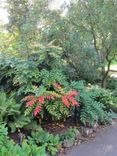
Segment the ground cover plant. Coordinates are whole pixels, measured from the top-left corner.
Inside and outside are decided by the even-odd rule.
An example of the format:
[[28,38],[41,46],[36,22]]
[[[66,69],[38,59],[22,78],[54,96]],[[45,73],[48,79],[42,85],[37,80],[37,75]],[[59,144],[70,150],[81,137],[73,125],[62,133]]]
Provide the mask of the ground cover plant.
[[[18,0],[8,0],[5,2],[5,7],[9,15],[8,19],[8,23],[4,25],[0,21],[0,106],[0,156],[52,156],[56,155],[62,150],[75,144],[85,134],[89,134],[89,131],[93,132],[95,125],[100,125],[111,124],[112,120],[117,118],[117,84],[116,71],[111,71],[111,66],[116,65],[117,63],[117,43],[116,45],[117,35],[116,29],[117,25],[117,4],[115,0],[107,1],[98,0],[80,1],[75,0],[66,5],[64,3],[61,8],[55,10],[51,9],[52,0]],[[116,74],[111,75],[112,72]]]

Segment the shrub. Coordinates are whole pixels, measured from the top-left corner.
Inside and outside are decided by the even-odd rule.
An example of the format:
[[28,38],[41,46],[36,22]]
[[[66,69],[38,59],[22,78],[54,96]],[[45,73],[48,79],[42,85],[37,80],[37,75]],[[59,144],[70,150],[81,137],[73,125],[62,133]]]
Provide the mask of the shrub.
[[31,136],[30,138],[29,136],[29,140],[33,141],[35,145],[36,143],[38,146],[42,146],[43,145],[50,154],[51,155],[53,156],[54,154],[55,156],[58,151],[59,146],[60,148],[60,139],[58,135],[54,136],[54,135],[49,133],[45,131],[40,127],[38,127],[38,129],[32,131]]
[[55,68],[51,70],[48,70],[42,69],[40,73],[40,77],[41,81],[44,86],[50,86],[54,83],[58,82],[63,85],[65,84],[69,84],[67,83],[67,79],[65,75],[61,69],[57,69]]
[[7,135],[8,133],[7,134],[7,129],[4,124],[0,124],[0,156],[7,156],[5,155],[12,156],[30,156],[28,155],[33,156],[33,155],[38,156],[47,156],[46,153],[45,147],[44,145],[40,146],[38,146],[30,141],[24,140],[22,144],[22,147],[17,144],[15,144],[12,140],[11,141]]
[[79,93],[78,92],[74,90],[70,91],[67,91],[67,89],[59,84],[58,83],[54,83],[49,87],[47,88],[43,86],[40,86],[38,90],[35,95],[26,96],[23,100],[24,101],[26,101],[26,105],[27,109],[26,110],[25,115],[29,114],[33,112],[34,116],[38,116],[40,114],[42,117],[44,114],[45,109],[52,117],[53,118],[58,120],[62,118],[62,119],[68,117],[69,115],[71,106],[78,106],[79,108],[79,103],[75,100],[75,96]]
[[116,90],[117,88],[117,78],[111,77],[107,80],[107,88],[112,90]]
[[66,82],[66,77],[63,73],[61,69],[55,69],[57,68],[51,69],[47,69],[46,71],[46,66],[44,70],[41,66],[40,68],[40,63],[32,57],[25,59],[27,58],[9,57],[7,56],[6,58],[2,58],[0,64],[0,86],[6,91],[15,91],[17,95],[24,95],[35,92],[35,89],[41,85],[39,84],[47,85],[51,85],[52,82],[59,82],[62,84]]
[[111,110],[116,111],[117,109],[117,103],[115,95],[114,96],[112,91],[111,93],[111,91],[106,89],[106,90],[97,86],[93,86],[91,90],[93,97],[95,100],[101,103],[103,103],[106,108],[106,110],[110,111],[108,110],[113,109]]
[[99,90],[97,89],[96,88],[94,93],[94,90],[90,87],[92,86],[86,87],[86,86],[84,82],[83,81],[79,81],[77,82],[73,81],[71,84],[71,87],[76,90],[79,90],[80,92],[80,94],[75,98],[80,101],[80,106],[81,106],[79,111],[76,113],[79,113],[80,119],[81,122],[85,125],[90,125],[90,126],[94,124],[95,122],[99,122],[103,123],[112,121],[111,120],[111,117],[107,110],[105,109],[107,108],[104,104],[104,102],[100,100],[100,102],[97,98],[99,95]]
[[19,108],[20,108],[20,104],[19,106],[14,99],[12,98],[14,97],[7,97],[6,93],[4,92],[0,92],[0,113],[1,111],[0,116],[0,121],[3,122],[3,121],[7,122],[9,119],[7,118],[12,117],[13,117],[18,114],[20,113]]
[[70,127],[67,131],[67,132],[61,135],[60,138],[62,141],[67,140],[69,140],[75,142],[76,136],[76,134],[78,130],[75,128]]
[[[0,81],[2,87],[6,89],[6,91],[8,90],[12,90],[16,91],[17,95],[27,94],[28,93],[33,91],[35,87],[35,84],[38,84],[40,81],[40,72],[38,68],[38,64],[34,61],[31,59],[13,57],[11,57],[3,59],[2,63],[0,64],[1,68],[1,73],[2,73]],[[5,84],[4,86],[4,81],[7,85],[7,88]]]
[[31,120],[28,115],[26,118],[25,116],[21,114],[19,115],[15,117],[14,116],[14,120],[9,122],[8,125],[11,129],[11,133],[13,133],[17,130],[22,128],[26,128],[29,124],[30,126]]

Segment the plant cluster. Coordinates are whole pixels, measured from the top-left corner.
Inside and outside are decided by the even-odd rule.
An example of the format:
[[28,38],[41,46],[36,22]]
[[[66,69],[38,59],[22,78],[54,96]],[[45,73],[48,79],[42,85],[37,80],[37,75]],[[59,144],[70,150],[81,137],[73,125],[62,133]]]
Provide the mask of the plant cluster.
[[5,155],[12,156],[30,156],[28,155],[33,156],[33,155],[38,156],[47,156],[46,152],[45,147],[44,145],[40,146],[38,146],[30,141],[28,140],[23,139],[25,140],[22,143],[22,147],[17,144],[14,143],[14,141],[10,140],[8,136],[7,136],[8,134],[7,129],[4,124],[0,124],[0,150],[1,148],[0,152],[0,155],[3,156],[7,156]]
[[22,100],[25,101],[26,101],[26,105],[27,109],[25,113],[25,116],[33,111],[34,116],[40,115],[39,114],[39,112],[42,116],[44,113],[44,109],[46,109],[51,116],[56,118],[59,119],[60,119],[64,117],[68,117],[69,116],[69,112],[70,108],[75,106],[79,107],[80,106],[75,97],[78,93],[78,91],[73,90],[69,91],[65,91],[66,88],[65,88],[59,84],[58,83],[54,83],[46,89],[44,86],[40,86],[38,90],[38,93],[35,94],[39,96],[37,96],[31,95],[27,96]]
[[72,85],[73,89],[81,91],[80,92],[80,93],[77,97],[81,105],[80,109],[81,110],[77,111],[79,117],[80,115],[80,120],[84,125],[89,126],[93,125],[96,122],[102,123],[111,122],[112,118],[110,111],[110,109],[107,109],[109,104],[111,107],[111,103],[110,99],[108,102],[108,100],[109,97],[107,95],[105,100],[104,97],[104,92],[108,92],[103,89],[103,90],[100,88],[95,89],[90,86],[88,87],[87,88],[83,81],[75,82],[75,81],[71,83],[71,87]]
[[75,142],[76,136],[76,134],[78,130],[74,127],[75,128],[70,127],[67,131],[67,132],[61,135],[60,137],[62,141],[67,140],[71,140],[69,141]]
[[60,138],[57,134],[56,136],[47,132],[48,131],[44,131],[41,127],[37,127],[39,128],[34,130],[31,132],[31,137],[29,137],[29,140],[33,142],[35,144],[39,146],[43,146],[47,149],[45,150],[51,154],[49,155],[55,156],[58,151],[59,147],[60,149],[60,143],[61,145],[60,140]]
[[115,97],[114,92],[110,92],[112,91],[106,89],[106,90],[98,86],[94,86],[93,88],[92,86],[92,92],[95,96],[95,99],[99,102],[103,103],[106,108],[106,110],[111,110],[116,111],[117,106],[116,95]]
[[8,122],[9,118],[12,117],[16,116],[16,115],[20,114],[20,105],[16,103],[16,102],[12,96],[11,97],[7,97],[6,93],[4,92],[0,92],[0,122]]

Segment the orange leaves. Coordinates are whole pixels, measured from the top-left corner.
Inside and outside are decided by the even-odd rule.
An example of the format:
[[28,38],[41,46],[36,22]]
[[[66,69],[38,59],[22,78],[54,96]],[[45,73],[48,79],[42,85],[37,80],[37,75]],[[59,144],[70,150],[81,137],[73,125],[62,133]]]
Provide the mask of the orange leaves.
[[34,116],[37,116],[38,114],[38,112],[39,114],[42,109],[42,106],[37,106],[35,110],[34,111]]
[[[79,107],[80,106],[76,99],[75,100],[75,96],[79,94],[80,93],[75,90],[70,91],[68,92],[64,92],[63,89],[65,88],[61,87],[62,86],[58,83],[54,83],[53,85],[55,89],[53,90],[52,91],[50,87],[50,92],[48,91],[43,93],[45,94],[38,97],[32,96],[34,95],[27,96],[22,100],[25,101],[26,101],[26,107],[30,107],[34,106],[33,111],[34,116],[37,116],[43,108],[46,103],[47,105],[50,101],[53,102],[59,101],[61,103],[59,104],[64,104],[67,108],[71,108],[69,107],[74,106],[72,107],[77,106]],[[62,88],[62,92],[61,90]]]
[[62,96],[62,100],[63,104],[69,108],[70,106],[70,104],[68,100],[67,96]]
[[72,97],[71,98],[70,96],[69,101],[71,101],[72,106],[80,106],[78,102]]
[[70,91],[66,96],[62,96],[62,100],[63,104],[67,106],[69,109],[71,103],[72,106],[80,106],[78,102],[75,100],[75,96],[78,95],[78,92],[74,90],[75,91]]
[[38,98],[38,102],[42,104],[44,104],[45,101],[43,96],[39,96]]
[[31,99],[33,100],[27,102],[26,105],[26,107],[33,106],[37,101],[37,99],[33,98],[35,99]]
[[46,99],[50,101],[53,97],[51,96],[53,95],[49,95],[45,97],[47,98]]
[[[26,103],[26,107],[31,107],[36,104],[39,105],[34,109],[34,113],[33,111],[34,115],[35,116],[39,115],[38,114],[42,109],[42,104],[44,104],[45,100],[44,101],[44,96],[40,96],[37,98],[31,95],[32,96],[27,96],[22,100],[25,101],[29,101],[27,102]],[[40,106],[40,104],[41,104],[41,105]]]
[[71,90],[68,94],[68,95],[73,97],[74,96],[78,95],[80,93],[75,90],[72,91]]

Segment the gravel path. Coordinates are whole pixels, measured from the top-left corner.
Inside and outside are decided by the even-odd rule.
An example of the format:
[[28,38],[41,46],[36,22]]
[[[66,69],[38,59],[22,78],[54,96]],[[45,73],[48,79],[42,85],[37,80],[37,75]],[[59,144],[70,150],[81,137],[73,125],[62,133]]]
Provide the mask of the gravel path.
[[88,142],[89,143],[85,143],[81,144],[78,148],[77,146],[73,147],[70,151],[69,149],[65,155],[60,155],[63,156],[117,156],[117,122],[112,122],[114,123],[110,126],[102,130],[98,133],[97,134],[95,139]]

